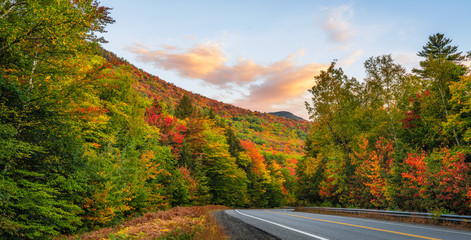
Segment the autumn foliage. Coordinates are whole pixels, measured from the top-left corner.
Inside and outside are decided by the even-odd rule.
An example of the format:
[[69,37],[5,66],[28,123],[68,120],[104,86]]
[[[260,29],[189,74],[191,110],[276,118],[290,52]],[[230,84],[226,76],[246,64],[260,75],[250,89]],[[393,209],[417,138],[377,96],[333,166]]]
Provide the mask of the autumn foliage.
[[314,122],[305,146],[306,156],[298,162],[297,175],[299,186],[297,194],[300,204],[316,204],[333,206],[432,212],[438,214],[448,213],[463,214],[471,214],[471,182],[469,137],[469,104],[471,100],[466,92],[470,85],[469,68],[462,64],[463,56],[456,52],[458,47],[445,46],[452,40],[444,38],[442,34],[431,35],[420,56],[424,55],[424,60],[420,62],[421,69],[414,69],[412,74],[407,73],[403,67],[393,61],[390,55],[372,57],[365,62],[366,77],[363,82],[347,77],[341,68],[335,68],[335,61],[329,69],[315,77],[316,83],[310,91],[313,102],[305,104]]
[[[215,224],[214,216],[212,215],[212,211],[219,210],[224,210],[228,207],[220,206],[206,206],[202,207],[177,207],[170,210],[162,211],[158,211],[154,213],[147,213],[143,216],[126,221],[120,225],[113,228],[106,228],[80,235],[79,238],[84,240],[101,239],[153,239],[164,239],[168,238],[185,239],[222,239],[226,237],[223,231],[219,226]],[[77,236],[73,236],[68,239],[76,239]]]
[[[335,64],[315,78],[316,84],[310,91],[313,103],[306,105],[313,121],[292,120],[236,107],[186,91],[145,72],[100,47],[105,40],[96,36],[112,21],[108,9],[94,0],[72,1],[22,1],[4,1],[0,7],[0,144],[0,239],[46,239],[89,231],[83,238],[172,238],[180,235],[204,239],[206,230],[218,232],[205,213],[215,207],[189,207],[216,204],[231,207],[279,207],[287,205],[316,204],[471,214],[470,142],[471,132],[469,89],[471,85],[470,70],[459,62],[464,58],[453,55],[438,59],[432,54],[421,63],[422,68],[409,74],[388,55],[369,59],[365,64],[367,74],[364,83],[348,77]],[[433,37],[444,40],[439,33]]]

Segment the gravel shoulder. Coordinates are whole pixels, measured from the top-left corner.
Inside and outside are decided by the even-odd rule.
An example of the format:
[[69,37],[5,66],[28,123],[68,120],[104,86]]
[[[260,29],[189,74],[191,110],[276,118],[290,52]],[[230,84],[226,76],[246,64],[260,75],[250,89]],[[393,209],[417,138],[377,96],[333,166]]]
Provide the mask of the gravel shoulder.
[[217,211],[213,213],[217,220],[220,225],[225,229],[227,234],[230,235],[232,240],[280,240],[280,239],[266,232],[244,222],[236,218],[229,215],[224,211]]

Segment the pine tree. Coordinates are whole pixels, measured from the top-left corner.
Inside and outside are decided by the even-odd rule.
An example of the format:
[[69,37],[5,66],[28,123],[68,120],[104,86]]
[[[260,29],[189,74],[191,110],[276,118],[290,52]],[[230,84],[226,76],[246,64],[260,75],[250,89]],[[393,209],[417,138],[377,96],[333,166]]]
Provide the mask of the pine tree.
[[417,56],[423,57],[427,59],[429,58],[438,59],[445,59],[449,61],[460,61],[464,59],[462,52],[457,52],[458,48],[457,46],[452,46],[448,45],[452,42],[452,40],[444,37],[444,34],[436,33],[436,34],[429,36],[429,40],[425,46],[424,45],[422,51],[418,52]]
[[184,119],[188,117],[192,116],[195,111],[190,98],[186,93],[181,99],[178,104],[175,110],[175,116],[180,119]]
[[225,132],[226,139],[229,146],[229,153],[230,153],[232,157],[238,158],[239,154],[239,152],[243,151],[243,147],[241,146],[240,141],[235,134],[232,128],[230,127],[226,127]]

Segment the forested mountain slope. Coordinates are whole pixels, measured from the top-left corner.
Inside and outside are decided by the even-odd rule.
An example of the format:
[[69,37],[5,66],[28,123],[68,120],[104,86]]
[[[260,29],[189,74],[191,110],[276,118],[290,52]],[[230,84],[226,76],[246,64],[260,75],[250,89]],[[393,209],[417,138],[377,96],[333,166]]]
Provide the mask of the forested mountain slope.
[[304,120],[304,119],[295,115],[290,112],[284,111],[280,111],[276,112],[270,112],[269,114],[277,116],[286,118],[290,119],[299,120]]
[[140,84],[136,88],[148,95],[156,98],[163,103],[172,111],[177,105],[182,97],[186,95],[191,99],[192,103],[199,112],[212,111],[223,119],[227,123],[233,125],[238,137],[244,140],[249,140],[254,142],[264,150],[269,151],[274,151],[286,154],[302,155],[302,148],[303,140],[307,135],[310,123],[298,117],[297,119],[284,117],[277,114],[272,114],[256,112],[212,99],[187,91],[133,66],[128,62],[112,53],[102,49],[103,56],[111,63],[115,65],[125,65],[130,67],[133,74],[138,80]]

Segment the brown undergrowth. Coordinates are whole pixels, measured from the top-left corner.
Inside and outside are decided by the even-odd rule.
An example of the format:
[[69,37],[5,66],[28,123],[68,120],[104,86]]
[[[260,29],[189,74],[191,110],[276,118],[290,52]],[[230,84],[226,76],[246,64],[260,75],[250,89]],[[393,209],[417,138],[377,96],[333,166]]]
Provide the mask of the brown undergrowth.
[[322,214],[344,216],[355,217],[376,219],[383,220],[402,222],[408,223],[425,224],[435,225],[464,230],[471,230],[471,223],[467,222],[463,222],[457,223],[458,222],[445,221],[432,218],[433,219],[427,219],[411,216],[413,217],[390,216],[381,214],[365,213],[347,213],[335,211],[324,209],[316,209],[301,207],[296,207],[294,211],[302,212],[317,213]]
[[151,240],[149,239],[170,239],[174,240],[187,239],[206,239],[210,240],[229,239],[222,228],[218,224],[212,212],[216,210],[223,210],[228,208],[223,206],[208,205],[210,206],[176,207],[169,210],[152,213],[148,213],[141,217],[129,220],[118,226],[111,228],[105,228],[95,231],[75,236],[68,237],[69,240],[74,239],[88,240],[97,239],[115,240],[128,239]]

